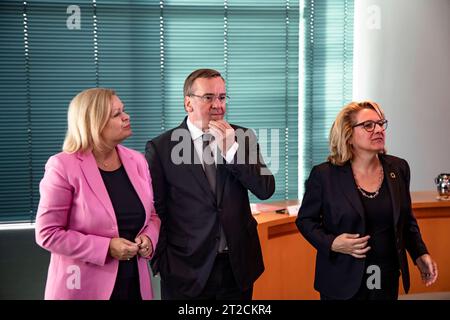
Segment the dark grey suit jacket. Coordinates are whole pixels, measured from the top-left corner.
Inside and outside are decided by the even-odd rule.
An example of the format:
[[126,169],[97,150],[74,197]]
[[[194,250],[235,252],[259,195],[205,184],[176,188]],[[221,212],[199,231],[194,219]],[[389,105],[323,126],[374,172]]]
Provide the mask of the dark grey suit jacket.
[[[217,166],[217,179],[216,195],[212,192],[189,135],[188,150],[179,150],[179,140],[172,141],[176,135],[176,129],[182,129],[189,134],[185,118],[180,126],[164,133],[148,142],[146,146],[146,157],[149,164],[152,180],[156,210],[162,222],[159,241],[151,264],[154,273],[160,272],[163,282],[190,298],[200,294],[205,285],[213,266],[219,243],[219,220],[225,232],[232,267],[238,286],[243,290],[247,290],[261,274],[264,269],[261,249],[257,231],[257,222],[252,216],[249,204],[248,189],[260,199],[268,199],[275,191],[275,181],[273,175],[261,175],[261,169],[268,169],[258,156],[255,164],[227,164],[224,159]],[[245,145],[240,144],[235,160],[239,152],[245,151],[246,158],[249,154],[255,153],[259,156],[259,148],[253,131],[232,125],[236,129],[241,129],[248,133]],[[172,152],[191,160],[191,164],[176,164],[171,158]]]
[[[330,250],[332,243],[337,236],[343,233],[366,235],[365,219],[363,206],[354,179],[350,163],[340,166],[333,165],[328,161],[313,168],[309,178],[306,183],[306,189],[296,222],[297,226],[301,233],[317,250],[315,280],[315,289],[326,296],[337,299],[347,299],[352,297],[360,287],[364,272],[364,259],[358,259],[346,254],[336,253]],[[426,247],[421,237],[418,225],[412,211],[409,188],[410,180],[410,171],[408,163],[404,160],[393,156],[380,154],[380,156],[388,186],[393,207],[393,220],[398,258],[401,270],[404,289],[408,292],[410,284],[406,248],[414,262],[421,255],[427,253]]]

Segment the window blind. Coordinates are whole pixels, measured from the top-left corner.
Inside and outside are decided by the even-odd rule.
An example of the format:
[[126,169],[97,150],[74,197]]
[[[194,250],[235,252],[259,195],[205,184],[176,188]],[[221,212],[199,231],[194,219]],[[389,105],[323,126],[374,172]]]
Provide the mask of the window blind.
[[353,34],[353,15],[354,7],[353,0],[305,0],[303,20],[304,32],[304,67],[305,71],[303,91],[303,119],[303,169],[304,175],[303,180],[307,178],[313,166],[325,161],[329,152],[328,143],[329,130],[337,114],[345,104],[351,101],[352,93]]
[[[185,116],[183,105],[183,81],[190,72],[198,68],[215,68],[224,74],[231,99],[228,108],[227,121],[255,129],[267,161],[275,155],[276,169],[277,190],[271,200],[297,197],[297,112],[298,82],[298,1],[262,0],[257,1],[179,0],[106,0],[78,1],[80,28],[68,28],[67,20],[74,12],[66,9],[75,3],[68,0],[46,1],[7,1],[0,2],[1,56],[0,94],[7,106],[3,109],[7,117],[6,125],[1,127],[0,148],[3,152],[0,161],[0,222],[33,221],[39,199],[39,182],[44,172],[44,165],[49,156],[60,151],[67,126],[67,108],[71,98],[83,89],[97,86],[115,89],[131,117],[134,135],[123,144],[142,152],[147,140],[179,124]],[[271,134],[279,136],[272,148]]]
[[[2,126],[0,145],[2,152],[0,167],[1,176],[0,183],[0,222],[33,221],[39,198],[38,184],[43,174],[45,162],[50,155],[60,151],[66,128],[66,118],[68,103],[75,94],[85,88],[95,86],[95,75],[92,40],[92,19],[81,19],[81,30],[69,30],[66,25],[67,15],[66,11],[71,2],[67,1],[47,2],[1,1],[1,36],[8,38],[1,41],[2,69],[0,87],[1,94],[9,102],[2,110],[10,115],[5,122],[6,126]],[[92,16],[90,1],[78,1],[81,11],[87,16]]]

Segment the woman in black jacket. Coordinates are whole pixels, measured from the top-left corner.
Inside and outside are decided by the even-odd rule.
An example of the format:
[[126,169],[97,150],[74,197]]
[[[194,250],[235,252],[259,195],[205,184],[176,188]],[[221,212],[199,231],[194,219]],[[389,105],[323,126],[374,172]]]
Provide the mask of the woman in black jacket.
[[351,102],[339,113],[330,131],[330,153],[328,161],[314,167],[307,182],[304,196],[296,223],[303,236],[317,249],[315,283],[315,289],[319,291],[323,300],[334,299],[355,299],[360,300],[397,299],[399,278],[401,272],[405,292],[409,291],[409,273],[405,248],[419,269],[424,283],[428,286],[437,280],[437,266],[430,256],[420,234],[418,225],[412,211],[409,188],[410,172],[408,164],[405,160],[385,154],[385,132],[387,122],[381,109],[375,102]]

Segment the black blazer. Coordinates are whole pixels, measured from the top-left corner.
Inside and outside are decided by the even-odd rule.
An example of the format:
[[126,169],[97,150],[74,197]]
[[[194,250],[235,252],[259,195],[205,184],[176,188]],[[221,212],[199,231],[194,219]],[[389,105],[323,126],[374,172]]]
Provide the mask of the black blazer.
[[[325,295],[337,299],[349,299],[357,292],[361,284],[365,270],[364,259],[358,259],[346,254],[337,253],[330,250],[332,243],[337,236],[343,233],[366,235],[364,212],[363,206],[354,179],[350,163],[340,166],[333,165],[328,161],[313,168],[306,184],[305,192],[296,222],[298,228],[303,236],[317,249],[315,279],[314,289]],[[421,237],[418,225],[412,211],[409,188],[410,178],[410,171],[408,163],[404,160],[393,156],[380,154],[380,158],[387,182],[393,207],[393,220],[398,258],[405,292],[408,292],[410,285],[406,249],[414,261],[421,255],[427,253],[426,247]]]
[[[264,270],[261,248],[257,232],[257,223],[251,213],[248,195],[248,189],[260,199],[268,199],[275,191],[275,181],[273,175],[260,175],[262,168],[268,169],[258,156],[256,164],[227,164],[223,158],[217,166],[217,178],[216,197],[212,192],[200,161],[196,153],[185,119],[180,126],[168,131],[148,142],[146,146],[146,156],[151,172],[155,203],[155,208],[162,222],[159,241],[151,265],[154,273],[160,273],[164,283],[189,297],[194,297],[201,293],[212,269],[219,245],[219,221],[223,227],[229,251],[231,266],[240,290],[247,290],[261,274]],[[175,164],[171,159],[172,151],[179,153],[179,139],[173,142],[171,137],[177,137],[176,129],[181,129],[189,137],[190,155],[180,153],[195,164]],[[259,148],[253,131],[232,125],[234,129],[241,129],[248,133],[245,145],[240,144],[236,156],[245,149],[246,156],[254,153],[259,155]]]

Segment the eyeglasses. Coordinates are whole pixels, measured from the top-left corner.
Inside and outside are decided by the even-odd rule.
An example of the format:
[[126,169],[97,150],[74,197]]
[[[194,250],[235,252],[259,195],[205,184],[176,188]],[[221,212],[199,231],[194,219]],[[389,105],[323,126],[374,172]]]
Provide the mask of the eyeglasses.
[[206,94],[202,96],[197,95],[193,94],[188,95],[191,97],[196,97],[201,99],[203,103],[212,103],[217,99],[218,99],[220,103],[225,103],[228,99],[229,101],[230,97],[224,94],[217,95],[211,94]]
[[384,119],[377,121],[370,120],[362,122],[352,126],[352,128],[359,127],[357,126],[361,126],[368,132],[373,132],[375,129],[376,125],[378,125],[384,130],[386,130],[388,125],[388,120]]

